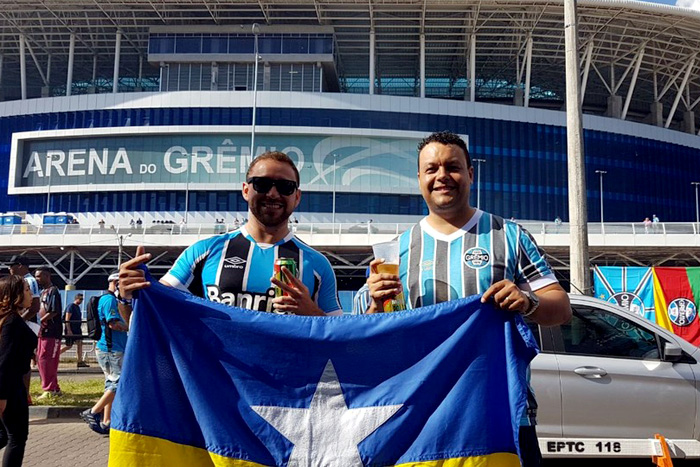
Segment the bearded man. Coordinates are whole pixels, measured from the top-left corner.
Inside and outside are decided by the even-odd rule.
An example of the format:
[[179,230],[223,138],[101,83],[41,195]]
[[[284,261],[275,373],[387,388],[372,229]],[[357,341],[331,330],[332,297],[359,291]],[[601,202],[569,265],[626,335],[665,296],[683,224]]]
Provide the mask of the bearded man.
[[[199,241],[186,249],[160,282],[166,285],[185,290],[209,300],[248,309],[278,313],[321,316],[343,314],[338,298],[336,278],[329,261],[323,255],[296,238],[289,228],[288,220],[301,200],[299,170],[286,154],[279,152],[267,152],[255,158],[248,169],[241,193],[249,205],[248,222],[237,230]],[[120,295],[119,310],[127,321],[130,316],[132,292],[149,286],[138,266],[150,260],[150,254],[145,254],[143,247],[139,247],[135,257],[121,266],[119,283]],[[298,273],[295,277],[286,267],[281,269],[287,280],[282,282],[272,276],[276,258],[292,258],[297,263]],[[285,296],[275,297],[274,285],[286,291]]]

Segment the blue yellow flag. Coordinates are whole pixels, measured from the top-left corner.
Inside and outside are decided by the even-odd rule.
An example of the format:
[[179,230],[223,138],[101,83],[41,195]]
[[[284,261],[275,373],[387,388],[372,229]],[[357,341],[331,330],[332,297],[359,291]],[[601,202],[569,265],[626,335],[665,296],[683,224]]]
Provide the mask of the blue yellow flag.
[[518,466],[518,424],[526,402],[526,370],[537,349],[532,335],[519,317],[483,304],[475,297],[399,313],[355,316],[307,317],[256,312],[209,302],[153,282],[150,288],[141,292],[136,302],[123,370],[112,415],[110,466],[381,466]]
[[639,267],[595,266],[594,271],[594,283],[595,297],[619,305],[653,322],[656,322],[655,313],[653,272],[651,267]]

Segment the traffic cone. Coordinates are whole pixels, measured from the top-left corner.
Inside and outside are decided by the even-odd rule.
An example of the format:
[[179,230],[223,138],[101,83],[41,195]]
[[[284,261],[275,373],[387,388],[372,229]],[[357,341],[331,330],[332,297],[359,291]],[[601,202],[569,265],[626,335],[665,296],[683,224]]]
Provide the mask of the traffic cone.
[[655,439],[659,440],[661,446],[662,452],[662,456],[652,456],[652,461],[656,466],[661,467],[673,467],[673,463],[665,437],[660,434],[655,434]]

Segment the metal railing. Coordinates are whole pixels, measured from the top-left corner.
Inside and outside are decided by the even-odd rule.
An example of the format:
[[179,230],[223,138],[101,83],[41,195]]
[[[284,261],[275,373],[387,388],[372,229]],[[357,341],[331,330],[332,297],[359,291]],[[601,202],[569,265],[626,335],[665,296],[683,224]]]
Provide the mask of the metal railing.
[[[106,236],[133,235],[214,235],[237,229],[241,225],[234,223],[202,223],[200,224],[165,224],[123,225],[94,225],[88,226],[77,224],[56,225],[52,224],[38,225],[28,224],[0,225],[0,235],[102,235]],[[677,223],[661,222],[649,225],[641,223],[602,223],[592,222],[588,224],[588,234],[599,235],[695,235],[700,234],[700,224],[693,222]],[[299,223],[289,224],[293,233],[314,235],[319,234],[341,235],[350,234],[369,234],[398,235],[411,227],[415,223]],[[537,221],[516,221],[533,234],[552,235],[569,234],[569,224]]]

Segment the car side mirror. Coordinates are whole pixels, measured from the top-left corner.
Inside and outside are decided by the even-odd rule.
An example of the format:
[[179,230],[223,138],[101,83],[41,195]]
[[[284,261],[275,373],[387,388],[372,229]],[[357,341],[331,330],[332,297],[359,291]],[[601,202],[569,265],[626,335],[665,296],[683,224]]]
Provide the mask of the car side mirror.
[[663,357],[664,361],[674,362],[678,361],[682,358],[683,352],[681,347],[674,343],[669,342],[665,342],[664,347],[664,352]]

